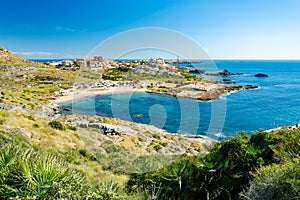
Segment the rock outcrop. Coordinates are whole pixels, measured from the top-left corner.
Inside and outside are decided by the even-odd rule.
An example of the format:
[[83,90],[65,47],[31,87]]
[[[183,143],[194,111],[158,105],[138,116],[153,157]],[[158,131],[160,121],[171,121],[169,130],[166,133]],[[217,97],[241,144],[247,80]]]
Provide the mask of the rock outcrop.
[[258,89],[260,87],[256,86],[250,85],[246,85],[245,84],[244,89],[250,90],[253,89]]
[[268,75],[267,74],[259,73],[254,75],[256,77],[268,77]]
[[226,69],[223,69],[225,70],[221,70],[216,72],[207,72],[206,75],[221,76],[230,76],[239,75],[243,75],[243,73],[234,73],[230,72]]
[[53,102],[50,103],[50,104],[43,106],[41,111],[39,113],[39,117],[43,118],[50,117],[53,119],[57,119],[62,116],[62,112],[60,106],[57,104]]
[[239,85],[235,86],[227,86],[224,88],[228,91],[233,91],[246,89],[245,90],[257,89],[259,88],[258,86],[248,85],[243,86]]
[[120,135],[125,132],[128,133],[133,132],[131,133],[136,133],[136,131],[128,127],[117,125],[108,124],[102,123],[98,123],[82,122],[84,123],[80,123],[78,126],[82,128],[93,128],[97,129],[102,133],[105,135],[109,135],[111,136],[116,135]]
[[204,74],[205,72],[205,70],[201,69],[190,69],[192,68],[188,69],[188,72],[192,74]]
[[11,131],[15,133],[17,133],[29,138],[32,138],[32,134],[29,132],[21,128],[10,128]]
[[7,105],[3,103],[0,103],[0,110],[6,110],[7,109]]

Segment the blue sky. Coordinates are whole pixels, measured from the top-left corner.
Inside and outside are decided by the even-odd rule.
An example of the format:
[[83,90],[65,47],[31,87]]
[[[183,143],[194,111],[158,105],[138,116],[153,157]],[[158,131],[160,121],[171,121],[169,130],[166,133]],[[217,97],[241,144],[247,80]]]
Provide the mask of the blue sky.
[[88,0],[83,1],[57,0],[48,1],[22,0],[1,1],[1,8],[0,45],[26,58],[48,58],[85,57],[96,45],[115,34],[134,28],[151,27],[158,27],[176,30],[192,38],[205,49],[210,57],[221,59],[300,59],[300,0],[188,0],[136,0],[128,1]]

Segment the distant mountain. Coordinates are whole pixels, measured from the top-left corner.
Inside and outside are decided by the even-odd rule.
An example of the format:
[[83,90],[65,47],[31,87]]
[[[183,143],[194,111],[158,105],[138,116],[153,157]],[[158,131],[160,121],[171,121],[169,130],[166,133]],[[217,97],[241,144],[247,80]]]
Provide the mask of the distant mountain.
[[0,66],[27,66],[40,67],[44,66],[42,64],[31,61],[18,56],[4,48],[0,46]]

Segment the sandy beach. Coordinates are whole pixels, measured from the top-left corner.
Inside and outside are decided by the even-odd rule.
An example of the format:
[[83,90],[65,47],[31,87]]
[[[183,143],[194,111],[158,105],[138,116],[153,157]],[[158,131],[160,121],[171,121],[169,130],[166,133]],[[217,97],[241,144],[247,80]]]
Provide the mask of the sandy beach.
[[75,90],[74,92],[70,92],[70,94],[66,95],[58,96],[53,102],[57,103],[61,103],[66,102],[85,97],[89,97],[94,96],[104,95],[116,93],[125,93],[142,92],[146,92],[149,90],[145,88],[135,88],[128,86],[121,86],[119,87],[114,87],[102,89],[92,88],[94,89],[85,89]]

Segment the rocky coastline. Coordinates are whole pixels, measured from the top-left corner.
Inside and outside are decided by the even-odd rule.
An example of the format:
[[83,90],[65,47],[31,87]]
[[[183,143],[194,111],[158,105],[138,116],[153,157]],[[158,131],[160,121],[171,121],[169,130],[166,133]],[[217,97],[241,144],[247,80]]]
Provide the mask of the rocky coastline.
[[225,70],[221,70],[216,72],[209,72],[205,73],[206,75],[215,76],[240,76],[244,74],[242,73],[236,73],[230,72],[226,69],[223,69]]

